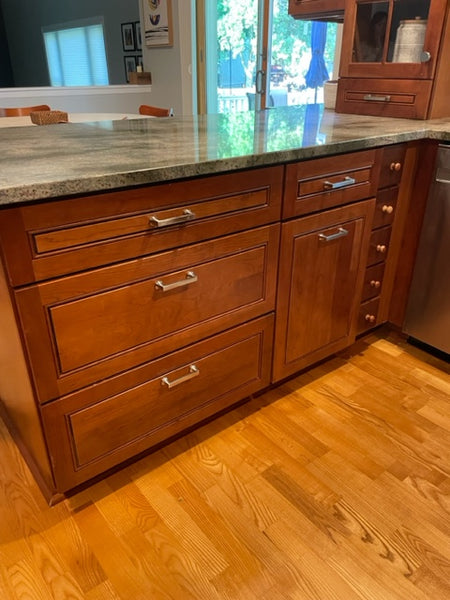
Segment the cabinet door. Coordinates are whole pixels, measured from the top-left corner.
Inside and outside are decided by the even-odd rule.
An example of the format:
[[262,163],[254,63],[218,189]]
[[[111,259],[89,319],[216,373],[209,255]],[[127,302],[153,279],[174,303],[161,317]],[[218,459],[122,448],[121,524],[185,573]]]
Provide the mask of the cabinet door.
[[432,79],[436,68],[440,40],[447,4],[447,0],[376,0],[372,1],[362,0],[346,0],[346,16],[344,27],[340,77],[371,77],[392,79]]
[[316,18],[325,20],[325,17],[329,17],[331,21],[333,17],[342,18],[342,14],[344,10],[345,0],[289,0],[289,4],[288,11],[291,16],[301,18],[307,18],[312,19]]
[[274,381],[279,380],[345,347],[354,341],[358,307],[361,296],[368,245],[375,200],[371,199],[313,216],[292,221],[282,225],[282,241],[280,257],[279,293],[277,309],[274,368]]

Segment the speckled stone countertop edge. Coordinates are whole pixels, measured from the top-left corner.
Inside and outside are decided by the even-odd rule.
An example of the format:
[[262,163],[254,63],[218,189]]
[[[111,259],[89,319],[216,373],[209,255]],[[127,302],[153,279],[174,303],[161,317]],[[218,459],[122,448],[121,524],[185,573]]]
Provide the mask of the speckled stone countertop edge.
[[80,175],[55,178],[49,177],[48,181],[23,181],[14,185],[4,185],[0,173],[0,206],[8,206],[42,200],[102,192],[201,176],[205,176],[252,168],[262,167],[327,156],[399,143],[428,139],[434,139],[440,141],[450,141],[450,128],[446,123],[435,126],[419,120],[416,127],[412,124],[410,129],[370,135],[364,138],[364,130],[357,135],[348,129],[348,139],[310,146],[277,150],[224,158],[206,160],[184,161],[177,165],[175,159],[172,164],[135,168],[131,166],[124,170],[110,171],[92,176],[88,175]]

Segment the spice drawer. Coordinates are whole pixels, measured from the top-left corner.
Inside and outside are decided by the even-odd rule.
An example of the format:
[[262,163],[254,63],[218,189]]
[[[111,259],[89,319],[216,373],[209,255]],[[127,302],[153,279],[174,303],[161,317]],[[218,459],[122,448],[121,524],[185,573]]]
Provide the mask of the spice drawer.
[[273,315],[268,315],[162,358],[67,397],[51,402],[42,408],[42,415],[58,490],[67,490],[138,454],[196,424],[269,384],[270,376]]
[[391,225],[394,221],[396,209],[398,193],[398,187],[396,186],[378,191],[373,223],[373,229],[375,229],[386,226]]
[[371,150],[289,164],[286,168],[286,184],[285,199],[283,205],[283,217],[287,218],[306,214],[364,199],[376,195],[378,173],[374,166],[377,154],[375,150]]
[[362,303],[372,298],[381,294],[384,271],[385,267],[385,263],[383,262],[367,268],[365,272],[365,277],[363,286],[362,299]]
[[13,287],[48,279],[159,252],[278,221],[281,213],[281,200],[284,171],[282,165],[237,173],[200,178],[187,182],[181,181],[71,199],[64,199],[37,205],[28,205],[0,211],[0,235],[10,282]]
[[378,324],[378,312],[380,299],[381,298],[377,297],[361,304],[359,312],[357,328],[357,334],[363,333]]
[[279,233],[279,225],[272,225],[139,259],[16,290],[15,295],[40,403],[51,400],[143,363],[231,327],[274,310],[275,302]]
[[379,229],[373,231],[370,238],[370,243],[367,264],[369,266],[386,260],[389,247],[389,242],[391,234],[391,227],[387,227]]

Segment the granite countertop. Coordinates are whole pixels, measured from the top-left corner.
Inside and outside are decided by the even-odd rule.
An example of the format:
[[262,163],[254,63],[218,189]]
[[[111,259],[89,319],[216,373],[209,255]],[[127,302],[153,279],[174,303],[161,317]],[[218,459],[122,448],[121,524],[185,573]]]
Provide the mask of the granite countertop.
[[213,115],[159,119],[144,119],[5,128],[0,128],[0,206],[48,198],[100,191],[268,165],[341,153],[395,143],[428,138],[450,141],[450,119],[424,121],[338,114],[324,109],[321,104],[270,109],[260,112],[244,112],[227,115]]

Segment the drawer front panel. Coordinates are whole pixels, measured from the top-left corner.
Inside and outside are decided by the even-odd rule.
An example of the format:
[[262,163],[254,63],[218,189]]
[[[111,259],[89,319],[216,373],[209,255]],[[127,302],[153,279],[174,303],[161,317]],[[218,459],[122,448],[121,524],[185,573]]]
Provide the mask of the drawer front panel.
[[336,112],[380,116],[423,119],[427,118],[428,107],[431,90],[432,82],[425,80],[418,80],[343,78],[339,78],[336,106]]
[[42,410],[44,425],[47,433],[59,491],[64,491],[141,452],[169,438],[269,384],[273,327],[273,315],[268,315],[205,341],[136,369],[134,373],[128,373],[63,399],[47,404]]
[[377,183],[377,178],[374,167],[376,152],[371,150],[351,154],[329,157],[286,165],[286,189],[283,210],[284,218],[310,213],[337,206],[358,200],[367,198],[375,194]]
[[378,191],[373,223],[373,229],[391,225],[394,220],[395,216],[398,192],[398,187]]
[[186,245],[278,221],[281,213],[281,202],[284,168],[278,166],[181,182],[168,183],[129,190],[56,201],[5,210],[0,213],[0,237],[7,256],[12,256],[7,265],[11,284],[20,285],[73,273]]
[[388,146],[383,149],[379,181],[379,188],[387,187],[399,184],[403,173],[404,161],[405,159],[406,147],[403,143],[399,145]]
[[370,329],[378,324],[378,317],[379,299],[378,297],[362,304],[360,308],[358,320],[357,333],[360,334]]
[[378,229],[372,232],[370,240],[369,252],[368,256],[367,267],[377,263],[385,261],[388,253],[391,231],[391,227],[386,227],[384,228]]
[[384,272],[385,266],[384,262],[372,266],[367,268],[366,271],[363,287],[362,298],[363,302],[377,296],[381,293]]
[[[16,295],[24,321],[30,321],[28,343],[42,402],[48,400],[124,370],[229,327],[274,309],[279,226],[274,225],[241,234],[158,255],[142,260],[39,285],[18,291]],[[57,388],[46,389],[46,381],[52,374],[39,372],[45,337],[48,341],[48,361],[53,355],[53,378]],[[39,300],[42,304],[41,332],[36,312]]]

